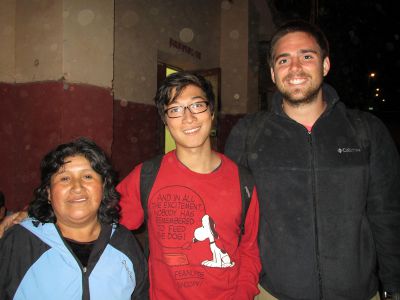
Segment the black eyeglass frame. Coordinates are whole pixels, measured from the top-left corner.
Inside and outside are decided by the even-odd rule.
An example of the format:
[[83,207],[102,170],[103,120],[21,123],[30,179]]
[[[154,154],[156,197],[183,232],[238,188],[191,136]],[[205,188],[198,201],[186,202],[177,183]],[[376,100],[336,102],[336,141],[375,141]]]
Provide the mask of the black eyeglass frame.
[[[209,106],[209,102],[207,101],[198,101],[185,106],[180,105],[165,109],[164,112],[167,116],[169,118],[179,118],[183,117],[186,109],[187,109],[193,114],[199,114],[204,112],[208,110]],[[205,108],[203,111],[199,112],[193,112],[190,107],[197,104],[199,104],[202,103],[206,104]],[[182,108],[182,115],[178,116],[172,117],[169,115],[169,111],[177,108]]]

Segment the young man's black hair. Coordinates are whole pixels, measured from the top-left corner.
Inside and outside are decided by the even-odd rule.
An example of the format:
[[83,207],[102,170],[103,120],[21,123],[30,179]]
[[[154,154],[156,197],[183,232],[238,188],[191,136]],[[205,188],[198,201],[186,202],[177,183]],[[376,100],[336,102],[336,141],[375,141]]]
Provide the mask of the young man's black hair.
[[[156,105],[160,116],[164,121],[165,114],[164,110],[167,105],[175,100],[181,93],[186,86],[190,85],[194,85],[200,88],[204,92],[208,102],[210,111],[213,112],[215,104],[215,98],[212,87],[211,83],[202,76],[201,75],[189,72],[178,72],[168,76],[164,81],[162,85],[158,90],[154,99]],[[171,96],[174,92],[175,94],[172,99]]]

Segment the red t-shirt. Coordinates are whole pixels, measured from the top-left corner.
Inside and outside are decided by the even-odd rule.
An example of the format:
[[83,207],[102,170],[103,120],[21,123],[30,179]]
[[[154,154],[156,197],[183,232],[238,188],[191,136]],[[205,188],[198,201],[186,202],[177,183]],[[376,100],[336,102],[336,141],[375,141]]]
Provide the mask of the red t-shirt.
[[306,131],[311,132],[312,130],[313,125],[309,125],[303,124],[303,126],[308,130]]
[[[253,299],[258,292],[257,284],[260,268],[260,262],[257,241],[259,214],[257,194],[254,190],[245,223],[245,232],[238,248],[239,227],[241,219],[241,198],[239,178],[237,166],[225,156],[219,153],[222,161],[220,168],[209,174],[194,173],[178,161],[174,150],[164,156],[157,178],[149,195],[148,208],[148,227],[150,254],[149,260],[150,298],[154,300],[204,299],[215,300],[235,299],[240,300]],[[139,165],[117,187],[122,196],[120,204],[122,209],[121,223],[130,229],[137,229],[143,223],[143,211],[140,200],[140,173],[141,165]]]

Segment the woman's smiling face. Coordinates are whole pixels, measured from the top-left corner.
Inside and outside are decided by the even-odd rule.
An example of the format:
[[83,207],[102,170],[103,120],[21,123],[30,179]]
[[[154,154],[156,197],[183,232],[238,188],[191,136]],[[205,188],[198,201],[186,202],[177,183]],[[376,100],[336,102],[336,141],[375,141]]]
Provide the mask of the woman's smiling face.
[[51,177],[49,192],[49,199],[57,219],[57,224],[69,227],[78,227],[81,225],[86,225],[92,222],[97,222],[97,214],[103,195],[103,181],[101,175],[92,169],[90,162],[82,155],[65,157],[64,165]]

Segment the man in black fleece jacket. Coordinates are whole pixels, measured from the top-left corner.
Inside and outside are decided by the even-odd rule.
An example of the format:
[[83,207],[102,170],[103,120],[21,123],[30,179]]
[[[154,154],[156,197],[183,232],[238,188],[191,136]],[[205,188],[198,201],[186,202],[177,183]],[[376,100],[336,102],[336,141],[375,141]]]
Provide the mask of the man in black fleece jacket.
[[245,117],[233,128],[226,145],[226,154],[235,160],[246,165],[252,170],[258,190],[260,205],[259,245],[263,269],[260,279],[262,293],[256,299],[309,300],[313,299],[336,300],[360,300],[379,299],[378,290],[380,281],[387,299],[399,299],[400,285],[400,162],[397,150],[387,130],[379,119],[370,114],[346,108],[333,88],[322,82],[330,70],[329,47],[324,35],[317,27],[302,21],[292,21],[280,27],[272,39],[269,60],[272,78],[278,90],[274,97],[272,112],[261,112]]

